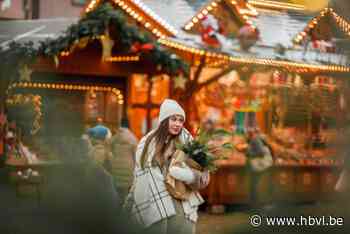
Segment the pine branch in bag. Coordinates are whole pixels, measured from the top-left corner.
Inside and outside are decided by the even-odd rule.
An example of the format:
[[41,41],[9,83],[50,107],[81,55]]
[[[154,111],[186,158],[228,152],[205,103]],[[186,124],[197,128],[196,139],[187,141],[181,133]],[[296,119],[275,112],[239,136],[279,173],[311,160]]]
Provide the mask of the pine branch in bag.
[[201,130],[197,131],[195,138],[191,141],[184,144],[178,144],[176,145],[179,150],[181,150],[202,167],[204,170],[215,171],[217,168],[214,161],[224,159],[224,157],[219,155],[215,155],[213,154],[225,149],[232,149],[233,147],[231,143],[227,142],[218,146],[214,146],[208,143],[213,137],[218,136],[224,136],[231,135],[231,133],[227,131],[222,129],[218,129],[210,133],[206,131]]

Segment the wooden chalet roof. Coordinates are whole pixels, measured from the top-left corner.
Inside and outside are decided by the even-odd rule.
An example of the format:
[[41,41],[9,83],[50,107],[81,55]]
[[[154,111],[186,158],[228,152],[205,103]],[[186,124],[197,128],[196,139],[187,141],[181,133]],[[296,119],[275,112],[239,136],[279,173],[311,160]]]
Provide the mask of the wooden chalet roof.
[[[141,25],[148,29],[158,38],[160,43],[171,48],[200,56],[205,54],[209,57],[230,62],[253,64],[261,64],[298,67],[302,68],[307,67],[314,69],[328,69],[336,71],[346,72],[350,71],[347,56],[342,54],[326,53],[321,53],[317,51],[308,51],[307,53],[301,48],[297,48],[293,47],[292,39],[305,27],[313,16],[302,11],[284,10],[274,10],[263,8],[255,8],[258,14],[258,16],[244,17],[259,29],[261,38],[256,45],[251,48],[249,52],[245,52],[240,49],[238,39],[227,39],[227,45],[219,49],[208,48],[202,41],[200,35],[187,32],[184,28],[189,21],[198,13],[198,9],[202,9],[213,1],[171,0],[110,0],[115,6],[120,8],[127,14],[140,22]],[[23,27],[29,29],[23,33],[32,32],[27,35],[19,40],[26,38],[34,41],[38,38],[43,39],[44,34],[54,36],[78,19],[57,19],[57,21],[27,21],[28,25]],[[17,32],[4,36],[0,29],[0,41],[5,42],[10,38],[14,38],[22,33]],[[285,55],[277,54],[275,49],[277,44],[281,44],[286,50]],[[85,10],[92,10],[99,1],[97,0],[92,0]],[[22,27],[18,21],[18,26],[10,28],[17,28],[22,32]],[[43,29],[39,28],[43,25]]]

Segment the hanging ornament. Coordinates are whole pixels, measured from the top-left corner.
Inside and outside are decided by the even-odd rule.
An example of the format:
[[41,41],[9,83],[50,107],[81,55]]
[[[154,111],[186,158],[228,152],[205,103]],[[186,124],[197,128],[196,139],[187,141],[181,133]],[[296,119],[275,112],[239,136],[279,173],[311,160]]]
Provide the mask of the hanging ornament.
[[58,68],[59,64],[59,60],[58,56],[55,55],[54,58],[55,67]]
[[258,81],[258,77],[257,74],[253,74],[250,79],[249,82],[250,86],[253,87],[258,87],[259,85]]
[[318,82],[319,86],[321,86],[325,84],[325,78],[323,77],[319,77]]
[[339,98],[339,106],[341,110],[345,110],[346,105],[346,101],[345,100],[344,94],[341,94]]
[[292,74],[289,73],[287,77],[287,86],[290,87],[293,85],[293,78]]
[[283,84],[283,78],[281,72],[277,70],[276,69],[273,73],[272,77],[273,79],[273,83],[275,86],[279,86]]
[[314,89],[318,87],[319,87],[320,83],[320,77],[317,76],[312,84],[311,83],[311,88],[315,88]]
[[329,86],[328,84],[329,90],[330,92],[334,92],[336,88],[336,86],[335,81],[331,78],[329,78]]
[[81,38],[78,42],[77,45],[80,49],[84,49],[88,44],[89,40],[89,37],[85,37]]
[[242,50],[247,51],[259,40],[259,34],[260,34],[258,29],[249,25],[243,25],[245,26],[241,27],[238,33],[238,37],[240,44]]
[[176,77],[175,76],[174,83],[174,88],[176,89],[178,88],[184,90],[186,86],[187,80],[181,75]]
[[105,35],[101,36],[100,40],[101,42],[103,51],[102,52],[102,61],[105,61],[106,59],[111,57],[112,49],[114,45],[114,41],[110,38],[109,34],[109,30],[107,29],[106,28]]
[[20,68],[19,73],[19,77],[20,81],[26,82],[30,82],[31,80],[31,75],[33,71],[28,67],[29,66],[25,64]]
[[298,88],[299,88],[303,86],[303,82],[300,76],[301,75],[296,75],[294,81],[294,86]]

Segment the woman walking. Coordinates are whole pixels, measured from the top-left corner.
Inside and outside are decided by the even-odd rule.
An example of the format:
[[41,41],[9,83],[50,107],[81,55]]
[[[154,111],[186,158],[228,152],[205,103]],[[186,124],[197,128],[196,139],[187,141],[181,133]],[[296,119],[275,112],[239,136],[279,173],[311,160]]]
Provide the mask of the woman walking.
[[[197,212],[198,206],[204,202],[198,190],[207,186],[209,182],[209,173],[191,169],[184,163],[180,166],[175,166],[169,167],[172,158],[176,150],[175,143],[180,142],[184,143],[192,139],[190,133],[183,127],[185,119],[185,112],[175,100],[166,99],[162,104],[160,108],[159,123],[158,127],[143,137],[137,147],[135,165],[133,186],[130,195],[134,201],[132,207],[132,216],[151,233],[156,233],[167,234],[171,233],[184,234],[195,234],[195,227],[198,216]],[[175,179],[184,182],[190,189],[189,195],[184,199],[178,199],[172,196],[167,189],[165,178],[169,175]]]

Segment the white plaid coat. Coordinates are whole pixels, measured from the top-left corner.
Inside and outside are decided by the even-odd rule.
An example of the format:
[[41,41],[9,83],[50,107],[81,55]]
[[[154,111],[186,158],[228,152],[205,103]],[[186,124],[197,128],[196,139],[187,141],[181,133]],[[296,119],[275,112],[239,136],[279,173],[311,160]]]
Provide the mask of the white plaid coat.
[[[136,161],[134,173],[134,182],[132,187],[128,196],[133,201],[131,207],[131,216],[137,220],[137,222],[146,227],[147,227],[163,219],[176,215],[174,201],[166,189],[165,180],[160,168],[157,166],[152,166],[151,162],[155,152],[155,140],[152,140],[148,148],[148,159],[143,170],[140,165],[140,159],[147,137],[154,132],[152,131],[144,137],[143,137],[138,145],[136,153]],[[199,192],[195,191],[191,193],[191,194],[188,200],[182,201],[182,205],[185,215],[185,217],[194,222],[196,222],[198,217],[197,212],[198,206],[204,202],[204,201]],[[192,137],[186,129],[183,129],[180,136],[181,142],[186,142],[192,139]]]

